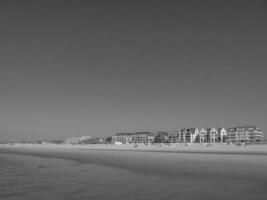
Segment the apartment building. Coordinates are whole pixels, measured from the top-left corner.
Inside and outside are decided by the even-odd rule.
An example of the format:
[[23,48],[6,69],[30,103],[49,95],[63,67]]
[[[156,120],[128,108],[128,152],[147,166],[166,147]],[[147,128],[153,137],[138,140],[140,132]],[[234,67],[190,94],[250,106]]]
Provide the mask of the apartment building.
[[154,143],[156,135],[157,134],[152,132],[146,131],[144,132],[137,132],[133,133],[132,138],[132,143]]
[[264,135],[263,131],[259,128],[255,126],[242,126],[238,127],[233,127],[228,129],[228,135],[227,140],[232,143],[244,143],[242,142],[249,143],[254,143],[263,142],[264,140]]
[[169,134],[169,142],[172,143],[194,143],[198,134],[199,133],[197,128],[184,128],[178,131],[175,131]]
[[132,137],[134,133],[130,133],[124,132],[126,133],[116,133],[116,135],[112,136],[112,143],[114,143],[119,142],[123,144],[127,144],[132,143]]
[[169,143],[169,133],[164,131],[158,131],[155,137],[155,141],[153,142],[158,143]]
[[180,131],[174,131],[170,133],[169,132],[168,139],[171,144],[172,143],[180,143]]

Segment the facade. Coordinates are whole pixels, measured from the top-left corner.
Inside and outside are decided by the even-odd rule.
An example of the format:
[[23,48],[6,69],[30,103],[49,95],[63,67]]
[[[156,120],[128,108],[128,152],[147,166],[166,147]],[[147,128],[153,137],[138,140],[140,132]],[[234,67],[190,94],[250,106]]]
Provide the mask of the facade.
[[195,142],[197,137],[199,133],[199,130],[196,128],[190,128],[189,130],[191,131],[188,132],[187,130],[187,133],[191,133],[190,134],[190,139],[191,143]]
[[101,138],[97,137],[96,139],[95,137],[97,144],[101,144],[105,143],[105,138]]
[[168,132],[160,131],[158,132],[157,133],[155,137],[155,143],[169,143],[169,133]]
[[112,143],[122,142],[120,143],[124,144],[127,144],[132,143],[132,139],[133,133],[117,133],[116,135],[112,136]]
[[254,143],[263,142],[264,140],[264,136],[263,131],[255,126],[243,126],[241,127],[233,127],[228,129],[228,136],[227,138],[230,143],[244,143],[242,142],[249,143]]
[[215,128],[207,128],[207,142],[210,143],[217,143],[218,141],[218,135],[219,137],[218,130]]
[[75,137],[70,137],[65,140],[64,141],[65,144],[81,144],[86,141],[92,138],[89,136],[77,136]]
[[218,142],[222,143],[226,143],[227,141],[227,131],[223,128],[218,128],[217,131],[218,129],[219,139],[218,137]]
[[81,142],[81,144],[101,144],[105,143],[105,138],[104,138],[92,137],[94,138],[90,138]]
[[207,129],[202,128],[199,133],[199,142],[202,143],[207,143]]
[[176,131],[169,134],[169,142],[172,143],[194,143],[198,134],[199,133],[197,128],[185,128],[183,129],[179,130],[181,131]]
[[112,143],[120,143],[124,144],[137,143],[154,143],[156,135],[155,133],[149,132],[137,132],[133,133],[117,133],[116,135],[112,136]]
[[199,142],[202,143],[225,143],[227,140],[227,133],[225,129],[223,128],[205,128],[207,129],[202,128],[199,133]]
[[180,143],[180,132],[178,131],[174,131],[172,132],[168,135],[169,144],[170,143]]
[[107,144],[111,144],[113,141],[113,137],[111,136],[106,137],[104,139],[104,143]]
[[156,135],[157,134],[150,132],[147,131],[143,132],[135,132],[132,136],[132,143],[154,143]]

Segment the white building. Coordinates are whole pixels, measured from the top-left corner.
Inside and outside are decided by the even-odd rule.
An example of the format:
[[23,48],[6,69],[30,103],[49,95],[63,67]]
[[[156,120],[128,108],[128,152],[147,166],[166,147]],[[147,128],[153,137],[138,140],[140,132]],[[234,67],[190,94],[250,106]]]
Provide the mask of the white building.
[[225,143],[227,139],[227,133],[225,129],[223,128],[217,128],[211,127],[213,128],[202,128],[199,133],[199,142],[202,143]]
[[197,128],[183,128],[185,129],[181,129],[179,133],[179,139],[180,143],[194,143],[198,134],[199,134],[199,132]]
[[219,138],[219,142],[222,143],[226,143],[227,141],[227,131],[223,128],[218,128],[217,131],[218,129]]
[[259,128],[255,126],[244,126],[240,127],[236,127],[230,128],[228,130],[228,141],[232,143],[240,143],[244,142],[249,143],[254,143],[263,142],[264,140],[264,136],[263,131]]
[[206,137],[207,139],[207,130],[203,128],[202,128],[199,133],[199,142],[202,143],[206,143],[207,141]]

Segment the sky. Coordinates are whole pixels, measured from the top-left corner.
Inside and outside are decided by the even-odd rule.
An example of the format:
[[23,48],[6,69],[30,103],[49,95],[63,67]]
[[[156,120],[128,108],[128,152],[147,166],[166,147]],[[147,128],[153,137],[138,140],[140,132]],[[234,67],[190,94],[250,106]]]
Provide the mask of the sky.
[[111,136],[117,132],[154,131],[162,130],[170,131],[188,127],[229,127],[243,125],[256,125],[267,132],[267,102],[266,98],[267,78],[267,2],[256,0],[229,1],[225,0],[195,1],[189,0],[185,1],[103,1],[99,0],[83,1],[28,1],[2,0],[0,6],[0,141],[18,141],[64,139],[71,136],[89,135],[95,137]]

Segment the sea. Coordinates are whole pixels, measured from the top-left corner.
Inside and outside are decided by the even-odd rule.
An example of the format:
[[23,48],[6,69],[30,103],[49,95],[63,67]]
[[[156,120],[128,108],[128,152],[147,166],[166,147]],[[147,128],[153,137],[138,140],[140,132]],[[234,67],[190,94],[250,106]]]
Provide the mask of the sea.
[[133,200],[173,200],[192,200],[196,199],[211,200],[223,200],[227,199],[244,200],[267,199],[267,159],[266,155],[229,155],[219,154],[177,153],[143,152],[87,150],[71,151],[26,151],[0,150],[0,200],[70,200],[74,199],[83,200],[116,200],[120,199]]

